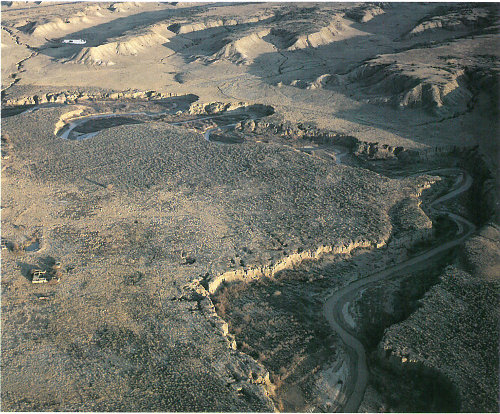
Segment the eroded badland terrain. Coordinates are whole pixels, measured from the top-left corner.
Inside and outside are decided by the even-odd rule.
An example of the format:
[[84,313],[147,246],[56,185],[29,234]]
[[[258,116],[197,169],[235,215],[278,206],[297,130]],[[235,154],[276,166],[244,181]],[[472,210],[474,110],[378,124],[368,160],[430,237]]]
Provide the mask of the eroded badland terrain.
[[5,411],[370,411],[498,411],[498,295],[500,268],[500,230],[497,212],[499,20],[497,4],[435,3],[97,3],[2,2],[2,144],[1,204],[2,268],[1,408]]

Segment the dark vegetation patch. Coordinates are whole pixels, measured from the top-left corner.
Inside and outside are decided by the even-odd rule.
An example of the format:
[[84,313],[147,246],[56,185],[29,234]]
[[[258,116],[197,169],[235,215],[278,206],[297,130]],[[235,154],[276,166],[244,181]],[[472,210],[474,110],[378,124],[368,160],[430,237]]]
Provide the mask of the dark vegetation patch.
[[73,131],[85,134],[100,131],[105,129],[114,127],[122,125],[133,124],[138,124],[144,122],[139,120],[128,117],[121,116],[112,117],[106,118],[89,120],[89,121],[75,128]]
[[409,367],[403,370],[397,371],[387,367],[372,365],[370,366],[371,382],[375,387],[386,399],[388,405],[397,412],[458,412],[460,405],[460,398],[456,389],[449,379],[437,370],[421,367]]
[[127,286],[134,286],[140,283],[144,277],[144,273],[137,271],[134,272],[129,274],[128,274],[123,277],[123,283]]
[[419,301],[431,287],[437,283],[443,270],[457,254],[453,251],[441,255],[436,259],[427,262],[422,265],[415,272],[401,278],[401,275],[395,275],[392,281],[384,281],[368,287],[357,301],[356,306],[359,316],[359,332],[367,350],[375,350],[384,333],[385,329],[408,318],[419,306]]
[[22,106],[18,106],[11,108],[2,108],[1,113],[1,118],[5,118],[17,115],[35,106],[36,105],[20,105]]
[[[390,392],[385,394],[393,399],[393,406],[396,411],[415,411],[415,407],[422,408],[426,411],[469,412],[495,412],[498,407],[498,340],[499,336],[498,317],[498,281],[486,280],[450,266],[443,271],[439,282],[422,299],[420,308],[405,321],[390,327],[384,335],[380,348],[385,350],[386,355],[376,360],[374,385],[379,384]],[[426,392],[430,398],[415,402],[412,396],[415,389],[422,397]],[[406,357],[409,361],[402,361],[401,357]]]
[[215,142],[227,144],[238,144],[244,142],[244,138],[240,137],[241,136],[234,135],[227,133],[220,134],[216,133],[212,133],[210,136],[210,141]]

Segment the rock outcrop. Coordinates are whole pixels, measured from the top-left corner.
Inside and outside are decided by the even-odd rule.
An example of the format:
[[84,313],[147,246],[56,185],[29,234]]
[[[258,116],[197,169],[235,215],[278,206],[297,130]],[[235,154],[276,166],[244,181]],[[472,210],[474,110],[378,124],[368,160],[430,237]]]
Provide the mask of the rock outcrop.
[[478,29],[492,23],[495,6],[489,5],[479,5],[475,6],[470,4],[459,4],[461,5],[440,6],[436,8],[435,12],[431,15],[426,17],[407,33],[405,37],[410,38],[421,35],[430,31],[444,30],[453,31]]
[[451,70],[424,64],[419,67],[419,71],[415,72],[412,64],[399,63],[397,55],[384,55],[367,62],[349,72],[346,76],[349,82],[356,82],[363,88],[363,92],[367,95],[369,103],[381,103],[404,108],[421,108],[440,113],[466,111],[468,102],[472,99],[472,92],[468,89],[464,76],[466,72],[462,69]]
[[215,329],[215,331],[224,338],[228,346],[237,357],[232,360],[237,362],[226,367],[233,377],[229,382],[230,386],[239,392],[246,388],[253,396],[257,396],[261,398],[263,403],[269,406],[274,407],[273,401],[269,397],[274,394],[274,386],[270,380],[269,372],[260,364],[249,356],[244,353],[237,351],[237,346],[234,335],[229,332],[228,323],[221,318],[217,313],[209,292],[205,287],[206,281],[204,277],[196,278],[188,285],[184,287],[185,293],[179,300],[196,301],[200,310]]
[[376,16],[385,13],[384,9],[378,5],[368,3],[367,4],[350,9],[346,12],[346,17],[350,18],[360,23],[365,23],[371,20]]
[[115,92],[111,91],[107,92],[103,91],[93,93],[84,91],[65,91],[26,96],[11,98],[5,97],[2,102],[5,107],[11,107],[29,105],[37,105],[49,103],[77,103],[81,101],[92,100],[109,100],[132,99],[144,99],[148,100],[159,99],[175,96],[177,94],[169,93],[164,93],[151,90],[150,91],[126,90],[127,91]]

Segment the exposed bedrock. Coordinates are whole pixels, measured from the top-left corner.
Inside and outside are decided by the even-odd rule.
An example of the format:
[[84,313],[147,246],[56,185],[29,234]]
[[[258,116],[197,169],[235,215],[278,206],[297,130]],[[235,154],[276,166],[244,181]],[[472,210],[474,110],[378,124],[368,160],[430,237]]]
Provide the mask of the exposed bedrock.
[[[133,90],[126,91],[101,91],[97,92],[79,91],[66,91],[38,94],[19,97],[14,98],[2,97],[2,104],[6,107],[11,107],[27,105],[36,105],[48,103],[73,103],[88,100],[109,100],[132,99],[161,99],[177,95],[173,93],[164,93],[151,90],[147,91]],[[197,98],[195,94],[190,96]]]
[[188,112],[192,115],[210,115],[238,110],[249,111],[250,114],[256,117],[264,117],[274,113],[274,109],[272,106],[260,104],[252,104],[245,102],[239,102],[235,103],[231,102],[224,102],[216,101],[214,102],[195,102],[191,104]]
[[301,264],[305,260],[317,259],[328,253],[339,254],[347,254],[355,249],[362,248],[379,248],[385,245],[385,240],[372,241],[368,240],[349,241],[329,246],[319,246],[316,250],[310,250],[294,253],[271,265],[248,269],[239,269],[234,271],[230,271],[214,277],[208,281],[208,289],[211,294],[216,293],[220,286],[238,282],[249,282],[257,280],[263,277],[272,277],[284,269],[289,269]]
[[385,13],[384,5],[378,4],[380,5],[367,3],[367,4],[349,9],[346,13],[346,17],[350,18],[360,23],[365,23],[371,20],[376,16]]
[[365,141],[351,135],[328,130],[320,129],[312,125],[308,125],[301,123],[284,122],[266,119],[258,120],[252,119],[240,122],[236,128],[240,131],[258,134],[267,134],[278,135],[285,138],[309,140],[319,144],[326,143],[340,145],[346,147],[355,155],[366,160],[386,160],[391,159],[398,160],[405,163],[412,162],[427,161],[441,158],[444,154],[457,153],[464,151],[472,150],[476,147],[466,147],[454,145],[442,145],[417,149],[407,148],[400,146],[393,146],[373,141]]
[[253,119],[241,122],[237,125],[236,129],[245,133],[249,132],[257,134],[269,134],[292,139],[303,139],[310,140],[317,143],[328,143],[341,145],[353,149],[357,142],[355,137],[345,134],[327,130],[323,130],[311,125],[300,123],[283,122],[278,120],[256,120]]
[[270,379],[269,372],[257,361],[244,353],[237,351],[237,346],[234,335],[230,333],[228,323],[217,314],[216,309],[208,291],[205,287],[206,283],[205,277],[200,277],[193,280],[189,285],[185,286],[185,293],[179,300],[197,301],[198,307],[214,328],[216,333],[222,336],[225,340],[228,346],[237,356],[232,365],[228,367],[232,373],[233,379],[231,386],[240,392],[246,388],[248,392],[255,396],[262,395],[263,403],[274,406],[269,397],[274,395],[275,387]]
[[428,71],[422,70],[417,73],[413,73],[412,64],[397,63],[395,58],[391,63],[391,56],[387,55],[367,62],[356,68],[346,75],[349,81],[359,83],[370,103],[383,103],[404,108],[421,108],[429,110],[437,114],[444,114],[462,112],[467,111],[467,106],[473,95],[468,87],[463,69],[449,69],[429,66]]
[[253,23],[257,23],[261,21],[272,21],[275,17],[275,12],[270,12],[262,15],[259,15],[248,17],[213,19],[193,23],[181,22],[172,24],[167,28],[174,33],[179,34],[185,34],[198,31],[202,31],[207,29],[219,27],[228,27]]
[[462,3],[458,5],[454,4],[444,5],[440,5],[430,14],[419,21],[404,37],[411,38],[432,32],[443,31],[447,30],[453,32],[475,30],[490,25],[494,22],[496,5]]

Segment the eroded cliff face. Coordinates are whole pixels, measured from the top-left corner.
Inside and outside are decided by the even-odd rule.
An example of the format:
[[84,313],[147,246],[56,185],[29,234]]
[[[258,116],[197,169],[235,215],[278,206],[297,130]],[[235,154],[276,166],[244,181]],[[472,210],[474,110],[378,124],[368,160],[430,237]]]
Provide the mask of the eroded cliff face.
[[[229,271],[216,275],[207,274],[186,288],[199,295],[205,313],[219,331],[226,339],[229,347],[253,358],[264,373],[260,382],[279,410],[301,411],[321,407],[325,409],[341,408],[347,381],[346,367],[339,362],[347,358],[324,319],[319,317],[322,301],[318,299],[334,284],[342,285],[370,273],[371,266],[368,262],[375,261],[383,255],[382,250],[390,240],[388,255],[395,254],[393,260],[397,261],[404,257],[406,249],[423,240],[427,240],[433,236],[432,222],[422,209],[419,197],[438,179],[425,176],[419,182],[418,189],[408,197],[394,204],[390,210],[392,232],[379,241],[357,240],[321,246],[315,249],[294,253],[271,265]],[[328,378],[328,392],[321,391],[324,378]],[[264,339],[259,333],[266,332]]]
[[73,90],[16,96],[15,97],[2,99],[2,103],[6,108],[27,105],[37,105],[51,103],[68,104],[81,101],[96,100],[115,100],[138,99],[146,99],[148,100],[161,99],[177,95],[173,93],[158,92],[153,90],[144,91],[140,90],[119,91],[107,91],[97,90],[94,92],[87,90]]
[[[329,359],[324,352],[328,345],[329,330],[318,312],[306,322],[300,316],[290,313],[289,300],[296,302],[295,311],[310,314],[314,301],[290,297],[286,274],[302,267],[305,263],[314,262],[326,255],[336,255],[347,258],[357,249],[374,249],[382,247],[386,242],[355,241],[328,246],[321,246],[315,250],[310,250],[290,255],[272,265],[226,272],[216,276],[207,275],[196,279],[185,287],[186,294],[180,300],[197,301],[199,308],[221,336],[225,339],[227,345],[238,357],[240,362],[232,370],[239,373],[233,386],[237,389],[250,388],[255,395],[263,395],[275,404],[277,410],[300,410],[320,404],[322,400],[313,399],[316,374],[323,363]],[[261,341],[254,336],[254,329],[262,328],[261,314],[264,309],[273,325],[265,330],[275,328],[277,332],[267,332],[260,345],[255,342]],[[295,349],[297,354],[291,362],[290,355],[274,355],[274,347],[286,349]],[[243,333],[240,323],[239,300],[245,308],[245,323],[253,325],[245,328]],[[290,389],[291,385],[296,380],[301,384],[295,391]],[[297,344],[297,339],[304,340],[305,348]],[[281,303],[265,300],[270,296]],[[319,340],[310,340],[317,335],[321,336]],[[303,290],[311,290],[310,287],[302,286]],[[293,398],[291,394],[296,394],[301,397]],[[246,295],[250,298],[250,303],[245,299]],[[269,348],[269,343],[274,343],[273,347]],[[303,375],[305,379],[297,379]]]
[[240,122],[236,128],[239,132],[252,133],[258,135],[270,135],[279,136],[291,140],[300,140],[311,141],[317,144],[328,144],[339,145],[348,148],[351,153],[363,160],[376,161],[394,160],[403,163],[413,163],[425,161],[435,161],[450,154],[461,154],[468,151],[474,151],[475,146],[466,147],[452,144],[448,145],[430,146],[419,148],[406,148],[402,146],[394,146],[377,142],[375,138],[371,142],[352,135],[334,131],[322,129],[312,125],[282,121],[272,117],[263,120],[253,119]]
[[271,398],[275,395],[275,386],[270,379],[269,373],[262,365],[246,354],[237,351],[237,344],[235,340],[234,334],[229,332],[229,326],[227,322],[219,316],[209,293],[205,287],[206,283],[206,279],[202,277],[194,279],[189,285],[184,286],[185,294],[178,299],[184,301],[196,302],[197,306],[204,316],[212,325],[217,335],[222,337],[231,351],[236,357],[231,359],[226,365],[230,372],[232,377],[228,384],[239,393],[247,393],[255,398],[260,398],[262,404],[276,409]]
[[239,131],[246,133],[252,133],[258,135],[263,135],[268,134],[293,139],[299,139],[310,140],[316,143],[327,143],[343,145],[349,148],[353,147],[357,141],[355,137],[329,130],[320,129],[314,126],[301,123],[281,121],[276,115],[275,119],[256,120],[256,119],[249,120],[239,123],[236,128]]
[[211,294],[215,294],[222,284],[228,285],[232,283],[243,282],[248,283],[265,277],[271,278],[281,271],[286,269],[290,269],[300,264],[306,260],[313,260],[321,258],[324,254],[350,254],[354,249],[365,248],[380,248],[386,244],[386,240],[377,241],[361,240],[353,241],[341,243],[329,246],[321,246],[314,250],[310,250],[304,251],[290,255],[279,261],[271,265],[247,269],[239,269],[234,271],[230,271],[214,277],[208,281],[208,289]]

